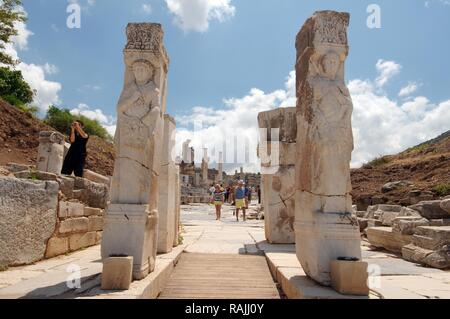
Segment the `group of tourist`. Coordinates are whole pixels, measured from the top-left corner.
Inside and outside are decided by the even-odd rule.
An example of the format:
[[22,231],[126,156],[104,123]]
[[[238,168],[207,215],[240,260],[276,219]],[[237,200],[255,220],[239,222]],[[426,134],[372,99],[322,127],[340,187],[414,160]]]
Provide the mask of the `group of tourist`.
[[258,202],[261,203],[261,192],[259,187],[256,188],[256,190],[246,186],[244,180],[239,180],[236,185],[231,185],[225,188],[220,184],[213,185],[210,189],[211,203],[215,206],[216,212],[216,220],[221,220],[222,212],[222,206],[225,204],[229,204],[236,207],[233,213],[239,223],[240,211],[242,211],[243,216],[243,220],[246,221],[246,213],[252,200],[254,191],[258,194]]

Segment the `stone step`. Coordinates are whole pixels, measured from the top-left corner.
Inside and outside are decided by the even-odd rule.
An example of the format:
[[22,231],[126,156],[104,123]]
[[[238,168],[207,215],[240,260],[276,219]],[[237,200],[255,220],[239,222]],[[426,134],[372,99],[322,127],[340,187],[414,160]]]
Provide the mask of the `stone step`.
[[367,237],[371,245],[379,248],[383,248],[389,251],[396,253],[401,253],[403,246],[410,244],[412,240],[412,236],[408,235],[403,235],[400,233],[393,232],[393,229],[390,227],[375,227],[367,229]]

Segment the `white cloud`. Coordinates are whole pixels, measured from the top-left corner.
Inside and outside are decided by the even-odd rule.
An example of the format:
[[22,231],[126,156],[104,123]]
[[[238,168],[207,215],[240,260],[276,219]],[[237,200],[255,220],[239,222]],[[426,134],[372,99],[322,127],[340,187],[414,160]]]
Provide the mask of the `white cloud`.
[[170,12],[175,15],[174,23],[185,31],[193,31],[204,32],[208,30],[210,21],[215,20],[222,22],[234,16],[236,9],[231,3],[231,0],[165,0],[165,1]]
[[379,74],[375,81],[376,81],[377,86],[381,88],[382,87],[388,83],[391,78],[399,73],[402,67],[401,65],[393,61],[388,61],[380,59],[376,64],[376,68]]
[[116,119],[111,116],[106,114],[100,109],[92,109],[88,104],[80,103],[77,108],[72,109],[70,112],[73,115],[81,115],[86,117],[90,119],[97,120],[108,132],[113,137],[115,132],[116,126]]
[[[58,95],[62,87],[60,83],[47,80],[46,75],[54,74],[58,72],[58,68],[55,66],[49,63],[42,65],[31,64],[21,61],[15,68],[21,71],[25,80],[36,93],[33,104],[37,106],[41,112],[45,112],[50,105],[60,103],[59,95]],[[5,51],[15,59],[19,59],[18,51],[24,50],[28,50],[28,40],[33,34],[24,23],[20,22],[15,24],[18,34],[12,38],[12,43],[5,46]],[[22,7],[20,9],[26,14]]]
[[[259,136],[257,117],[260,112],[271,110],[283,106],[295,106],[295,72],[291,72],[286,81],[285,89],[276,90],[270,93],[266,93],[259,89],[254,88],[250,90],[249,94],[241,98],[224,99],[225,109],[217,109],[206,107],[194,107],[188,115],[181,115],[176,118],[178,127],[176,141],[178,154],[180,154],[183,142],[189,139],[193,140],[191,144],[196,150],[196,162],[201,162],[202,156],[202,148],[207,147],[213,163],[218,160],[219,152],[225,152],[225,170],[231,173],[242,165],[248,171],[259,171],[259,165],[256,153]],[[235,136],[238,140],[237,150],[237,158],[235,158],[234,147]],[[249,153],[246,157],[245,146],[247,142]],[[225,142],[228,147],[223,147]]]
[[418,88],[418,84],[414,82],[409,82],[408,85],[407,85],[401,89],[398,95],[400,96],[398,97],[407,97],[411,95],[412,93],[416,92]]
[[[385,85],[391,77],[399,72],[401,66],[393,61],[386,61],[380,60],[375,66],[379,74],[375,80],[367,80],[353,79],[348,85],[354,103],[353,128],[355,139],[355,149],[353,153],[352,166],[358,167],[380,155],[395,154],[420,143],[433,138],[450,129],[450,100],[435,104],[425,97],[419,96],[402,103],[390,98],[380,89],[380,85]],[[235,134],[242,141],[246,139],[250,142],[250,162],[245,165],[246,169],[255,171],[259,170],[259,164],[252,160],[256,158],[256,147],[254,142],[258,140],[258,128],[257,119],[258,113],[280,107],[295,106],[296,102],[295,93],[295,71],[289,74],[284,89],[268,93],[255,88],[251,90],[249,94],[243,97],[224,100],[225,109],[216,109],[205,107],[196,107],[187,115],[176,117],[179,127],[177,131],[177,151],[181,152],[181,144],[188,139],[192,140],[191,144],[196,150],[196,162],[201,161],[201,149],[206,146],[210,151],[215,150],[215,158],[222,149],[223,140],[233,143]],[[197,129],[187,125],[197,122],[203,122],[203,128]],[[241,165],[226,165],[228,172],[232,172]],[[227,154],[227,162],[233,162],[234,154]]]
[[450,0],[427,0],[429,1],[425,1],[425,6],[426,8],[430,8],[432,4],[436,3],[439,4],[446,6],[450,6]]
[[142,8],[143,12],[147,14],[151,14],[153,12],[153,8],[152,8],[151,4],[147,4],[145,2],[142,6]]

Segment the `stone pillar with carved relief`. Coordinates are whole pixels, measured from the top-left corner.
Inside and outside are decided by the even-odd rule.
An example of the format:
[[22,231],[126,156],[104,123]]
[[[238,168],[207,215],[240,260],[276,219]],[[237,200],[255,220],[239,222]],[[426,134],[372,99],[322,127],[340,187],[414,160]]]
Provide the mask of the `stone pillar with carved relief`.
[[114,141],[116,152],[116,158],[111,190],[111,202],[106,212],[102,244],[102,257],[133,256],[133,278],[137,280],[145,278],[155,267],[157,247],[159,180],[161,165],[161,153],[166,102],[167,78],[169,59],[163,44],[164,33],[161,25],[153,23],[130,23],[126,30],[128,42],[124,51],[125,71],[125,83],[117,107],[117,127]]
[[296,42],[297,56],[296,66],[297,82],[297,146],[295,224],[297,255],[305,272],[314,280],[326,286],[331,285],[330,272],[331,262],[340,258],[361,259],[360,235],[357,221],[352,215],[350,168],[351,155],[354,147],[351,121],[353,108],[352,100],[344,79],[345,62],[349,51],[347,32],[350,14],[331,11],[319,11],[307,20],[297,36]]

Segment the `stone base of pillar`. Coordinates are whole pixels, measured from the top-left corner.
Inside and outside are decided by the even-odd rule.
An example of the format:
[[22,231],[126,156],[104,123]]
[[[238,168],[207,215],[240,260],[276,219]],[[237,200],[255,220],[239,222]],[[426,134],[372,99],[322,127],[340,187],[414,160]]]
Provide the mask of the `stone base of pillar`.
[[[297,256],[306,274],[319,283],[325,286],[331,286],[331,262],[343,257],[348,258],[354,258],[361,260],[362,256],[361,249],[361,241],[358,223],[356,218],[351,215],[351,196],[341,196],[331,197],[314,195],[309,193],[301,192],[297,197],[296,203],[300,203],[296,208],[297,212],[295,224],[296,246]],[[350,209],[347,208],[350,203]]]
[[142,280],[150,273],[154,271],[155,267],[157,243],[157,233],[158,215],[157,211],[150,211],[149,205],[111,204],[107,209],[104,221],[104,226],[101,249],[103,259],[112,257],[129,256],[133,256],[133,280]]

